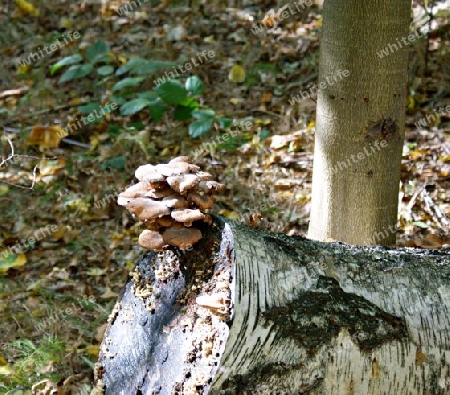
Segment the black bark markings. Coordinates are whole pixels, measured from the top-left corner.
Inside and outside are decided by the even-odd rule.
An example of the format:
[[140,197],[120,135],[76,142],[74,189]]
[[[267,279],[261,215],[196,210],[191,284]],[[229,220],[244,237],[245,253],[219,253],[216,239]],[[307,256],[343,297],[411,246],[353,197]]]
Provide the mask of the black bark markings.
[[266,244],[270,244],[275,247],[273,248],[280,249],[286,254],[289,256],[295,256],[298,252],[295,246],[294,246],[288,242],[277,236],[278,237],[272,236],[267,236],[263,238]]
[[[276,395],[287,392],[281,392],[286,389],[278,387],[272,391],[268,389],[260,390],[249,384],[248,383],[256,382],[262,385],[270,386],[270,376],[281,377],[285,375],[289,377],[292,369],[299,370],[305,365],[301,362],[294,364],[286,364],[281,362],[263,364],[251,370],[246,375],[237,374],[225,381],[222,388],[225,391],[231,391],[240,395]],[[301,383],[300,392],[294,392],[293,387],[288,389],[292,393],[305,394],[320,387],[324,378],[315,376],[310,378],[309,383],[305,382]]]
[[[397,317],[385,312],[362,297],[344,292],[337,281],[330,277],[320,276],[316,286],[298,297],[296,300],[283,307],[276,307],[265,313],[265,318],[271,320],[278,329],[280,336],[293,338],[302,346],[314,353],[321,346],[325,343],[329,343],[333,338],[337,336],[342,328],[347,328],[355,344],[364,352],[370,352],[374,349],[389,341],[400,341],[408,338],[406,323],[404,318]],[[287,321],[285,317],[292,317]]]
[[395,121],[391,118],[386,118],[378,121],[370,125],[366,134],[364,138],[371,140],[392,139],[396,137],[400,138],[399,132],[399,128]]

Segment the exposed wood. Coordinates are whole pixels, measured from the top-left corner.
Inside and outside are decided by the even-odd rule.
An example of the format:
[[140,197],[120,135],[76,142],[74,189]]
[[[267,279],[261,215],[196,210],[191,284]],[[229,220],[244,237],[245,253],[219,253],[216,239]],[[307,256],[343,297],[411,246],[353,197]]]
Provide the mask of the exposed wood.
[[102,381],[106,384],[107,394],[137,394],[137,387],[144,394],[172,394],[175,387],[182,393],[196,393],[196,388],[209,389],[209,378],[214,376],[228,333],[227,314],[212,314],[205,308],[199,306],[195,302],[197,296],[207,294],[221,294],[230,298],[230,273],[232,261],[227,249],[231,244],[231,233],[223,229],[221,233],[216,229],[211,231],[197,244],[194,251],[169,251],[159,254],[152,252],[143,258],[132,272],[121,296],[109,320],[110,324],[104,336],[100,353],[100,360],[95,372],[98,390],[103,387]]
[[[440,251],[359,247],[336,243],[324,243],[276,234],[235,223],[224,223],[216,219],[216,230],[196,249],[178,257],[171,251],[159,255],[151,254],[139,262],[141,298],[132,291],[135,280],[129,279],[112,322],[105,335],[96,374],[106,386],[106,394],[193,394],[197,393],[278,394],[450,394],[450,254]],[[229,317],[213,313],[195,303],[197,293],[213,295],[226,288],[218,276],[223,276],[231,273]],[[155,271],[160,264],[180,269],[179,274],[164,284],[155,280]],[[142,299],[144,283],[152,287],[153,296]],[[175,304],[176,299],[187,300],[187,305]]]

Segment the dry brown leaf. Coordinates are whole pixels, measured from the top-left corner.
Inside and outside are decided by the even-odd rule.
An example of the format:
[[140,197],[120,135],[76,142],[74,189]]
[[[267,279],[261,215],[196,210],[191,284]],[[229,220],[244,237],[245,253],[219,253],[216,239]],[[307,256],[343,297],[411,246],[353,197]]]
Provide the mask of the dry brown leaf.
[[40,175],[44,177],[45,176],[53,176],[58,174],[61,170],[61,169],[65,168],[66,162],[65,158],[59,158],[55,160],[43,159],[40,162]]
[[44,127],[36,125],[34,126],[30,135],[26,140],[26,143],[32,145],[39,145],[41,149],[50,148],[56,148],[59,146],[61,139],[68,135],[64,129],[57,125]]

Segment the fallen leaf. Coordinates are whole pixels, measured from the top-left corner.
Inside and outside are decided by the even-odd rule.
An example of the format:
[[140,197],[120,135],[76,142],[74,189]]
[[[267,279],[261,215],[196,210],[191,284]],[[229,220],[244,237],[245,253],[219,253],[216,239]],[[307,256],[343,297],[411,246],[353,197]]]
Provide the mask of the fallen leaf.
[[214,40],[214,36],[208,36],[204,38],[204,43],[208,44],[212,44],[216,43],[215,38]]
[[0,196],[2,196],[8,193],[9,192],[9,188],[8,186],[4,184],[0,184]]
[[59,158],[55,160],[43,159],[40,162],[40,175],[43,176],[52,176],[56,175],[66,166],[66,162],[65,158]]
[[31,69],[31,65],[27,64],[23,64],[25,65],[20,65],[17,69],[18,74],[20,75],[24,75],[28,74],[29,70]]
[[12,368],[8,366],[0,366],[0,375],[4,375],[7,376],[13,374],[13,372],[14,372]]
[[54,371],[54,367],[57,363],[57,362],[53,360],[49,360],[51,361],[48,361],[47,365],[42,368],[39,372],[42,374],[50,373]]
[[97,328],[97,332],[95,338],[98,342],[101,342],[104,334],[108,325],[106,322],[105,324],[104,324]]
[[235,64],[232,68],[229,73],[228,77],[229,81],[236,83],[240,83],[244,82],[246,78],[246,74],[244,68],[243,70],[242,66]]
[[110,290],[110,288],[106,288],[108,289],[100,296],[100,298],[105,300],[108,299],[115,299],[119,296],[118,295],[117,293]]
[[39,16],[39,10],[32,5],[32,4],[27,1],[23,0],[15,0],[15,2],[20,10],[21,11],[26,14],[33,16]]
[[91,355],[89,356],[97,357],[99,353],[99,346],[97,345],[87,345],[85,348],[85,350],[86,354]]
[[281,10],[279,10],[276,14],[274,9],[270,9],[265,15],[263,19],[261,20],[261,24],[269,28],[271,28],[278,24],[280,22],[280,18],[279,15]]
[[10,254],[6,249],[0,252],[0,273],[4,274],[5,273],[10,269],[12,268],[16,268],[23,267],[27,261],[26,255],[24,254]]
[[265,92],[261,97],[261,103],[269,103],[271,101],[272,97],[273,96],[271,92]]
[[239,213],[236,212],[231,210],[223,209],[224,210],[220,210],[220,215],[221,215],[229,219],[239,219]]
[[38,125],[34,126],[30,135],[26,140],[26,143],[32,145],[39,145],[41,149],[48,148],[57,148],[62,138],[67,137],[67,132],[59,126],[53,126],[43,127]]
[[69,104],[72,106],[78,106],[82,104],[84,104],[85,100],[83,98],[77,97],[78,98],[74,98],[69,101]]
[[245,100],[242,98],[230,98],[229,100],[233,105],[237,105],[243,103]]
[[93,268],[89,268],[86,273],[90,276],[101,276],[105,274],[107,270],[108,269],[104,269],[96,267],[91,267]]
[[311,120],[307,126],[306,131],[309,132],[315,127],[315,122],[313,119],[312,122]]
[[59,27],[62,28],[68,29],[72,28],[72,22],[69,18],[65,17],[62,17],[59,22]]

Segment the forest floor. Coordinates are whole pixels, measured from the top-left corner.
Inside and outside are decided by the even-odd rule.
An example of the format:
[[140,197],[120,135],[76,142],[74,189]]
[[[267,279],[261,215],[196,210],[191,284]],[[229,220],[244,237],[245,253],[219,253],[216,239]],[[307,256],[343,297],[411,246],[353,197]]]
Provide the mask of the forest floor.
[[[58,394],[71,393],[88,394],[92,386],[92,372],[107,318],[130,271],[143,252],[135,243],[142,227],[116,202],[117,195],[133,182],[134,169],[145,163],[164,163],[176,156],[198,154],[194,162],[227,186],[213,213],[250,223],[255,212],[265,228],[291,235],[306,234],[310,205],[315,123],[315,97],[289,101],[302,90],[307,90],[317,81],[319,46],[322,20],[320,7],[312,7],[302,14],[255,33],[253,23],[263,20],[268,9],[262,6],[245,9],[208,6],[189,9],[178,3],[155,12],[149,2],[120,14],[122,4],[112,0],[101,6],[82,1],[20,1],[0,5],[0,15],[5,21],[0,28],[2,74],[0,78],[0,118],[1,134],[0,209],[3,217],[0,226],[0,394],[50,393],[50,389],[58,389]],[[411,45],[410,76],[399,202],[398,244],[437,249],[450,243],[450,111],[438,110],[450,105],[450,14],[448,3],[429,24],[417,4],[415,25],[425,37]],[[217,116],[251,123],[251,127],[219,145],[214,143],[224,131],[219,125],[195,139],[188,134],[188,121],[176,121],[170,109],[158,121],[145,109],[127,117],[117,111],[76,128],[64,141],[54,135],[70,122],[75,123],[90,110],[88,104],[94,101],[107,105],[113,97],[117,75],[112,74],[134,57],[179,63],[210,51],[215,54],[186,74],[199,76],[206,89],[198,100],[202,108],[213,109]],[[105,62],[67,82],[59,82],[67,67],[51,71],[50,67],[63,58],[89,54],[89,47],[96,42],[109,47]],[[154,88],[154,79],[163,77],[165,71],[157,71],[141,80],[132,82],[134,92]],[[42,48],[68,36],[68,32],[79,33],[54,51]],[[29,64],[21,63],[32,53],[38,54]]]

